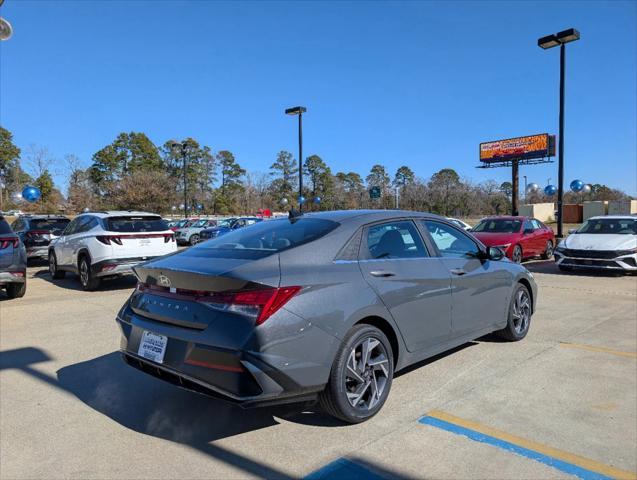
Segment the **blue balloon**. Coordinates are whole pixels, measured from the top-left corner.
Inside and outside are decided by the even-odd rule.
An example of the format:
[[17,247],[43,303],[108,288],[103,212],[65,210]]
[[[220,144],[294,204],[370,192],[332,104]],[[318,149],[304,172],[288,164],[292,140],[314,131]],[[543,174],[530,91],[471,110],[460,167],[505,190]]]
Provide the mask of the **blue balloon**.
[[573,180],[570,184],[570,189],[574,192],[579,192],[583,190],[585,185],[583,181],[576,179],[577,180]]
[[41,192],[37,187],[26,185],[22,192],[22,197],[29,202],[33,203],[40,199],[41,195]]
[[299,204],[304,204],[306,199],[305,198],[304,196],[299,196],[298,200]]
[[548,196],[552,196],[556,194],[557,192],[557,187],[554,185],[547,185],[544,189],[544,193]]
[[322,200],[320,196],[318,196],[314,198],[314,202],[317,204],[319,204],[321,201]]

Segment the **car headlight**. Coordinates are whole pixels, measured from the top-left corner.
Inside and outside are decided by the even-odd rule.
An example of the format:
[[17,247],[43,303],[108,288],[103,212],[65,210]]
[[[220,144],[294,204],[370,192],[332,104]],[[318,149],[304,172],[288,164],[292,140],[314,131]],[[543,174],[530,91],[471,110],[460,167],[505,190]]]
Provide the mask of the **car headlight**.
[[509,243],[510,244],[505,244],[496,246],[496,248],[503,249],[501,250],[505,251],[509,248],[511,244]]

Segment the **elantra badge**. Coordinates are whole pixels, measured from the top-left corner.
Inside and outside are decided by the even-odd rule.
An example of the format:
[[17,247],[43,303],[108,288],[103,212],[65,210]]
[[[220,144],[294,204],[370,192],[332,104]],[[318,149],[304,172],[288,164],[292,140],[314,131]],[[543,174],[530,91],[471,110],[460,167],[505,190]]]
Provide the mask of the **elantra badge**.
[[158,277],[158,281],[159,285],[166,287],[170,287],[171,286],[171,282],[169,278],[163,274]]

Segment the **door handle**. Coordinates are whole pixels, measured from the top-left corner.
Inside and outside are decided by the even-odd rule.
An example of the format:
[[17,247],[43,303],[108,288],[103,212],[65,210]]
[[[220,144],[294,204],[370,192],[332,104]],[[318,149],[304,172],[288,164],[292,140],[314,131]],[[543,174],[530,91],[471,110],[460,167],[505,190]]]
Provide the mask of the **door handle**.
[[378,277],[388,277],[395,276],[395,274],[394,272],[379,270],[381,271],[372,271],[369,273],[373,276]]
[[457,269],[452,269],[450,270],[451,274],[461,276],[466,274],[466,272],[464,269],[460,268],[455,268]]

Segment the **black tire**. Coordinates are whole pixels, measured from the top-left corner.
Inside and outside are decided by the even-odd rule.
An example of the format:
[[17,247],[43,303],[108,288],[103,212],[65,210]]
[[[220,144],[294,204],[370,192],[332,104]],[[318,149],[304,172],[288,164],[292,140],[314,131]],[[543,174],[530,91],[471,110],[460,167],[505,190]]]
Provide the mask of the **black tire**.
[[21,298],[25,295],[27,287],[26,276],[24,283],[10,283],[6,285],[6,292],[9,299]]
[[[394,369],[392,347],[386,336],[376,327],[365,324],[360,324],[353,327],[342,342],[333,364],[328,382],[323,392],[319,393],[319,402],[324,411],[330,415],[347,423],[353,424],[362,422],[374,416],[383,406],[389,394],[393,378]],[[364,344],[371,349],[366,362],[362,359]],[[354,369],[348,368],[350,362],[354,365]]]
[[57,261],[55,253],[52,250],[49,254],[49,273],[53,279],[64,279],[66,272],[58,269],[57,265]]
[[94,291],[99,287],[101,282],[99,277],[94,277],[91,268],[90,261],[87,255],[82,255],[80,258],[78,268],[80,278],[80,282],[82,287],[85,291]]
[[547,260],[552,258],[553,256],[553,242],[550,240],[548,240],[546,246],[545,250],[541,257],[543,259]]
[[200,242],[200,238],[198,234],[192,234],[189,240],[190,245],[193,246]]
[[533,313],[531,296],[527,287],[522,284],[517,284],[510,302],[508,319],[507,324],[503,329],[496,332],[498,336],[507,341],[518,341],[523,339],[527,334],[530,327],[531,319]]
[[523,253],[522,249],[520,245],[515,245],[512,254],[511,260],[515,263],[521,264],[523,259]]

